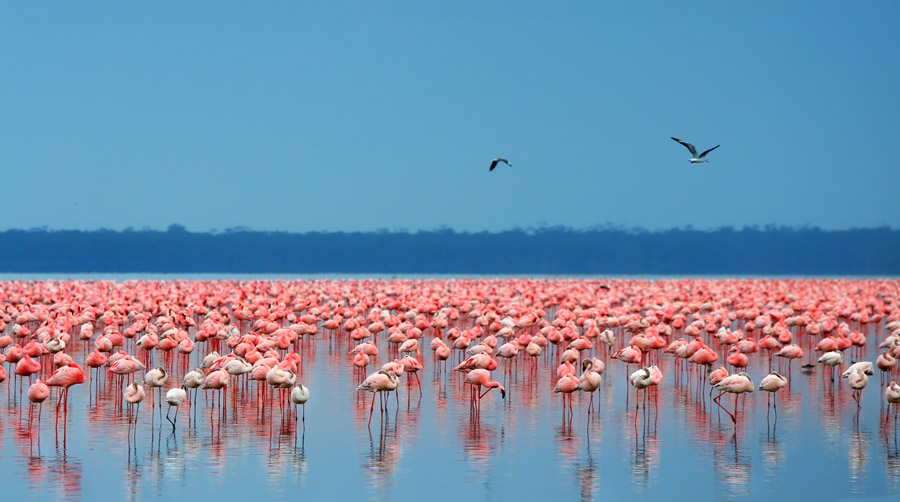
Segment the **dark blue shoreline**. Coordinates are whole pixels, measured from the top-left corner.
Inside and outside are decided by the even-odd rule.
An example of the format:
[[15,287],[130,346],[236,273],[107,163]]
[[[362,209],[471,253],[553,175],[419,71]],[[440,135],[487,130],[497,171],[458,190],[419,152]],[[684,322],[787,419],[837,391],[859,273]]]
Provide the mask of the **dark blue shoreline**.
[[547,275],[619,275],[666,276],[676,275],[759,276],[900,276],[900,231],[887,228],[841,230],[777,227],[708,230],[678,229],[655,231],[608,229],[576,230],[558,227],[488,233],[472,233],[447,230],[408,232],[318,232],[298,233],[234,230],[218,233],[190,232],[175,224],[166,231],[136,231],[8,230],[0,233],[0,273],[279,274],[363,274],[384,276],[433,274],[452,275]]

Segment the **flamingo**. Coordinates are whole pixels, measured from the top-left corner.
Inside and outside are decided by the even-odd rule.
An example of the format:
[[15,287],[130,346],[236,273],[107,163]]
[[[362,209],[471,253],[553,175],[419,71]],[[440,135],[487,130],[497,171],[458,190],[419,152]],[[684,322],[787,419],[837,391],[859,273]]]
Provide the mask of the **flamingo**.
[[[177,420],[178,407],[187,399],[186,387],[183,384],[181,387],[169,389],[166,394],[165,399],[169,406],[167,413],[166,418],[172,425],[174,431],[176,426]],[[168,417],[172,407],[176,409],[174,417],[174,421]]]
[[852,373],[857,372],[861,372],[868,376],[875,375],[874,370],[873,363],[869,361],[860,361],[850,365],[847,370],[842,373],[842,378],[849,378]]
[[826,365],[831,367],[832,372],[831,381],[834,382],[834,368],[840,365],[843,361],[843,353],[837,350],[833,350],[825,353],[817,360],[818,363]]
[[891,381],[889,385],[886,387],[884,395],[889,407],[892,405],[894,406],[894,410],[895,418],[897,415],[897,410],[900,405],[900,386],[897,382]]
[[230,377],[226,371],[219,369],[211,372],[205,377],[201,386],[201,390],[219,390],[223,399],[223,405],[222,403],[223,413],[227,408],[227,393],[223,391],[227,388]]
[[553,390],[554,393],[562,393],[563,405],[563,410],[566,411],[566,403],[568,397],[568,410],[572,412],[572,393],[579,388],[579,381],[573,374],[567,374],[558,380]]
[[857,408],[861,407],[860,399],[861,395],[861,391],[865,388],[868,382],[868,377],[865,370],[855,369],[853,372],[846,376],[851,388],[853,389],[852,394],[853,399],[857,402]]
[[290,395],[290,399],[293,404],[302,406],[302,420],[305,425],[305,404],[308,400],[310,396],[310,392],[308,388],[301,383],[297,383],[292,389]]
[[[470,403],[475,409],[480,409],[480,402],[484,395],[494,388],[498,388],[501,394],[501,399],[505,399],[506,391],[504,387],[498,382],[491,380],[491,374],[489,370],[477,368],[470,371],[466,374],[465,383],[472,385],[472,391]],[[480,393],[480,387],[487,387],[484,393]]]
[[69,388],[73,385],[84,383],[86,379],[83,369],[78,364],[73,362],[70,365],[61,367],[51,374],[45,383],[49,386],[54,387],[61,387],[63,390],[59,398],[57,405],[57,412],[58,414],[60,404],[64,398],[65,403],[64,407],[67,409],[68,394]]
[[769,392],[773,398],[773,404],[777,418],[777,407],[776,392],[786,386],[787,382],[786,378],[777,372],[771,372],[770,374],[763,378],[757,389]]
[[784,346],[775,353],[775,356],[784,358],[788,359],[788,378],[790,378],[790,364],[792,360],[804,357],[804,354],[802,349],[799,345],[795,344],[790,344]]
[[134,419],[135,423],[137,419],[137,414],[139,411],[140,403],[144,400],[145,396],[144,388],[136,382],[134,382],[125,389],[124,396],[125,401],[131,406],[137,405],[137,409],[135,412]]
[[[649,387],[654,384],[652,375],[649,367],[644,367],[632,373],[629,377],[629,383],[638,391]],[[640,407],[636,398],[636,409]]]
[[182,383],[188,393],[192,388],[194,391],[194,405],[196,402],[197,389],[204,383],[205,376],[200,368],[197,368],[186,373]]
[[[373,394],[393,391],[398,387],[399,379],[393,369],[379,371],[369,375],[357,388],[358,391],[361,390],[373,393],[372,402],[370,408],[369,425],[371,424],[372,414],[374,407],[375,398]],[[385,411],[382,407],[381,412]]]
[[40,419],[42,404],[50,395],[50,390],[48,386],[38,378],[28,389],[27,396],[31,403],[29,411],[29,424],[31,421],[31,413],[34,405],[36,402],[39,406],[38,418],[40,423]]
[[153,388],[157,389],[158,398],[157,400],[160,418],[161,418],[162,388],[168,380],[168,373],[161,367],[157,367],[146,372],[144,376],[144,383],[151,388],[151,393]]
[[418,371],[424,368],[422,364],[418,360],[411,356],[407,355],[399,361],[402,366],[403,370],[407,377],[408,387],[407,395],[409,396],[409,386],[411,381],[410,378],[415,377],[420,396],[419,398],[421,401],[422,395],[421,383],[417,374]]
[[602,382],[602,365],[600,371],[594,371],[595,363],[595,359],[589,358],[584,360],[582,364],[583,368],[583,372],[578,381],[577,389],[589,393],[590,397],[588,414],[592,413],[593,409],[593,395],[594,391],[598,390]]
[[[729,376],[713,387],[721,392],[713,399],[716,404],[729,415],[736,426],[736,420],[738,395],[744,393],[753,393],[753,384],[749,375],[745,371]],[[719,401],[722,395],[727,392],[735,394],[735,410],[734,415],[723,407]]]

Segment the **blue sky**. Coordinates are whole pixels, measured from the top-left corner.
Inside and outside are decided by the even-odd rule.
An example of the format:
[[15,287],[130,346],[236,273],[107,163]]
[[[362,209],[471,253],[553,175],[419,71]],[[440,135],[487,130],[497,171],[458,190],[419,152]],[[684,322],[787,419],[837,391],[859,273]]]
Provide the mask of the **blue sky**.
[[[0,154],[5,190],[0,202],[0,228],[164,228],[175,222],[197,231],[238,227],[289,231],[453,228],[472,231],[548,225],[583,228],[606,223],[655,229],[689,225],[700,228],[774,223],[839,228],[900,225],[895,193],[900,185],[898,126],[900,114],[900,2],[791,2],[781,3],[689,2],[454,2],[153,2],[3,3],[0,7]],[[689,153],[669,136],[694,142],[701,150],[721,143],[705,165],[688,164]],[[513,164],[488,173],[488,164],[494,156],[506,156]]]

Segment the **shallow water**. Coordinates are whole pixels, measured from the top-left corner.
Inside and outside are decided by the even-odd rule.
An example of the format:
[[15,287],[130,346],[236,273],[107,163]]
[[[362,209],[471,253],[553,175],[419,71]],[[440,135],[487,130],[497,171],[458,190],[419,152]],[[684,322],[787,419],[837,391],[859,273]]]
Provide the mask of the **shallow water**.
[[[224,417],[213,393],[199,395],[196,408],[181,408],[176,430],[145,401],[134,426],[129,426],[130,412],[119,407],[119,384],[105,377],[71,388],[68,413],[55,415],[56,391],[29,425],[29,403],[11,376],[0,387],[0,465],[12,493],[36,500],[77,499],[137,500],[228,495],[272,500],[294,498],[395,500],[413,493],[444,501],[462,495],[477,500],[551,499],[556,500],[593,500],[610,496],[734,498],[791,497],[882,497],[895,500],[900,493],[900,423],[886,419],[878,373],[870,379],[858,410],[845,381],[832,390],[821,366],[806,374],[794,363],[791,386],[778,393],[777,416],[761,390],[739,400],[737,428],[710,400],[707,388],[698,386],[696,373],[676,379],[672,357],[661,353],[664,380],[642,409],[636,409],[636,393],[627,383],[625,364],[609,359],[594,414],[588,415],[588,395],[575,395],[573,416],[564,417],[560,394],[554,394],[550,353],[538,359],[534,370],[523,352],[507,381],[508,395],[504,401],[496,390],[485,395],[480,415],[470,413],[468,387],[457,372],[438,373],[425,337],[421,377],[422,397],[402,381],[398,402],[392,397],[383,415],[376,404],[370,428],[367,424],[371,396],[355,390],[358,378],[347,354],[350,345],[322,332],[303,339],[301,380],[313,392],[305,413],[305,427],[276,407],[257,408],[255,381],[246,389],[229,389]],[[766,358],[756,355],[748,370],[756,384],[768,371]],[[192,361],[175,359],[177,381],[206,349],[199,344]],[[387,360],[388,345],[381,335],[379,363]],[[870,333],[869,360],[875,360],[872,342],[884,337]],[[730,411],[735,407],[733,395],[721,398]],[[83,358],[86,349],[74,347],[76,361]],[[502,381],[502,364],[492,375]]]

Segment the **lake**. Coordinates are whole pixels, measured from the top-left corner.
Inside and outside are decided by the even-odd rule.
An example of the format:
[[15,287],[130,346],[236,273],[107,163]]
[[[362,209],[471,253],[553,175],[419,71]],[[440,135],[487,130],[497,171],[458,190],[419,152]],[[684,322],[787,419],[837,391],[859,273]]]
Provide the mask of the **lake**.
[[[698,383],[699,373],[678,375],[670,354],[660,354],[661,385],[638,393],[628,383],[626,366],[598,349],[607,366],[592,414],[587,412],[588,394],[575,393],[573,414],[565,415],[560,394],[554,393],[556,363],[549,347],[536,361],[521,354],[505,377],[503,360],[493,374],[508,390],[504,400],[496,390],[485,395],[478,415],[470,409],[470,393],[461,373],[449,370],[459,357],[454,351],[447,365],[433,360],[428,332],[422,340],[420,388],[405,375],[383,413],[376,402],[371,425],[367,425],[372,394],[356,390],[359,379],[347,353],[355,343],[322,329],[296,346],[303,363],[297,377],[312,391],[303,421],[269,397],[259,402],[258,382],[240,382],[226,389],[224,412],[219,391],[200,391],[195,406],[184,404],[179,410],[175,431],[165,417],[168,406],[154,412],[151,397],[144,401],[136,417],[121,405],[121,385],[104,371],[71,388],[67,412],[55,413],[56,393],[40,409],[31,410],[22,385],[14,382],[12,365],[5,363],[10,377],[0,385],[0,470],[6,473],[6,492],[30,500],[136,500],[229,496],[273,500],[293,498],[393,500],[415,496],[438,500],[596,500],[620,496],[632,498],[879,498],[895,501],[900,494],[900,423],[886,413],[879,371],[871,377],[858,409],[846,381],[833,383],[821,364],[804,371],[797,360],[791,368],[791,384],[777,394],[777,412],[761,390],[739,398],[737,427],[711,400],[709,385]],[[188,356],[174,355],[167,361],[179,380],[208,350],[199,349]],[[753,357],[747,370],[756,386],[769,369],[766,357]],[[885,336],[870,325],[864,359],[875,361],[877,343]],[[75,360],[82,361],[92,346],[75,341],[69,346]],[[378,336],[379,367],[391,350],[384,336]],[[736,397],[725,394],[721,403],[733,412]]]

